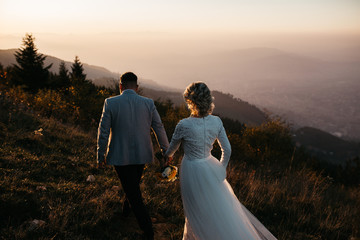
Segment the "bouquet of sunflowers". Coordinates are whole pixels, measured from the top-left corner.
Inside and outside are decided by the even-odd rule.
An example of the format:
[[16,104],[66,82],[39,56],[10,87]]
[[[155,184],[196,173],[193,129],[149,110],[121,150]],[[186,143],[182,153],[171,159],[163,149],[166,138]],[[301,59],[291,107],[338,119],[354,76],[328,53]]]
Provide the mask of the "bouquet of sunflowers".
[[160,181],[165,181],[172,182],[176,180],[177,178],[178,168],[176,166],[170,165],[165,167],[164,167],[160,173],[157,173],[157,176]]

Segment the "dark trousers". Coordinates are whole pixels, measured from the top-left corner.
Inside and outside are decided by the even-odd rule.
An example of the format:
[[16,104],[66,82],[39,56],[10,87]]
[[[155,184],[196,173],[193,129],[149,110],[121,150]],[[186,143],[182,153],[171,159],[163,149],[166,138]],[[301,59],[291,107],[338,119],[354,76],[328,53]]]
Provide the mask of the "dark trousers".
[[151,219],[145,206],[143,202],[142,195],[140,189],[140,182],[144,168],[144,164],[139,165],[133,165],[119,166],[115,166],[115,169],[121,182],[126,197],[125,201],[128,201],[141,229],[144,231],[145,235],[150,237],[154,235]]

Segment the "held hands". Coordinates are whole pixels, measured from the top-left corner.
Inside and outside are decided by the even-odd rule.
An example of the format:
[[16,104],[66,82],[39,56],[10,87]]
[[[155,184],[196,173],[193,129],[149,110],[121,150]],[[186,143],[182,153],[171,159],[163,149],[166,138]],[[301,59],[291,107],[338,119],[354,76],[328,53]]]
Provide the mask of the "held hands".
[[171,157],[166,156],[164,153],[164,151],[160,151],[155,154],[155,155],[158,160],[159,160],[160,166],[161,169],[169,165],[170,165],[171,162],[173,158]]
[[160,161],[160,167],[161,169],[167,166],[169,166],[173,158],[172,157],[164,156],[163,157]]

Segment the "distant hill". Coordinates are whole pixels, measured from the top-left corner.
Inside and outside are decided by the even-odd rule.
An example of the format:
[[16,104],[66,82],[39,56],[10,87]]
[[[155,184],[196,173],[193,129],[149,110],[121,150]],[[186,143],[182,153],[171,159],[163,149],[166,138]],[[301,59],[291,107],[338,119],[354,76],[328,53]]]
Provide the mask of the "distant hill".
[[[359,92],[360,86],[360,57],[345,61],[329,61],[282,51],[277,49],[265,48],[252,48],[220,53],[207,56],[197,70],[199,75],[203,76],[212,87],[231,94],[284,117],[295,124],[301,126],[312,126],[348,139],[360,139],[360,113],[358,105],[360,98]],[[188,63],[199,66],[194,63]]]
[[338,164],[343,165],[345,162],[345,160],[353,158],[356,156],[360,156],[360,144],[358,143],[350,142],[315,128],[309,127],[304,127],[295,131],[294,135],[294,139],[297,145],[302,145],[312,153],[322,159],[334,164]]
[[[229,118],[250,125],[259,125],[266,121],[266,117],[265,113],[258,109],[257,107],[250,104],[239,99],[234,98],[232,95],[223,93],[218,91],[212,91],[212,95],[214,96],[214,103],[215,105],[214,114]],[[175,105],[179,105],[184,103],[183,97],[181,92],[179,92],[171,91],[173,92],[156,90],[147,88],[143,88],[143,94],[153,99],[167,100],[171,100]]]
[[240,121],[240,122],[252,125],[259,125],[266,121],[266,114],[259,109],[255,106],[250,104],[249,103],[237,98],[234,98],[231,94],[227,94],[217,91],[212,91],[215,101],[214,99],[215,106],[214,113],[224,117],[226,117]]
[[[167,84],[169,78],[175,85],[185,80],[204,81],[213,89],[232,94],[236,97],[281,116],[299,126],[312,126],[348,139],[355,139],[360,140],[360,113],[359,108],[360,96],[359,92],[360,88],[360,59],[359,48],[353,48],[353,58],[333,58],[327,60],[294,53],[272,48],[260,48],[237,49],[214,52],[194,56],[186,54],[162,60],[161,64],[165,65],[166,69],[155,79],[161,84]],[[150,73],[161,66],[159,62],[153,61],[140,66]]]

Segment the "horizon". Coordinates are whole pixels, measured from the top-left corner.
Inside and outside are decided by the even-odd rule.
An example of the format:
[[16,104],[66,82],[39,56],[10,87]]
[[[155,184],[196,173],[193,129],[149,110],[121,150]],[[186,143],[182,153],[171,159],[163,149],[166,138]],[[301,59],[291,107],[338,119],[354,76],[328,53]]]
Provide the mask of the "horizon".
[[[77,55],[83,63],[103,67],[114,73],[119,73],[130,71],[137,72],[140,78],[152,80],[163,85],[167,85],[172,75],[177,76],[181,71],[185,81],[178,80],[172,82],[172,86],[183,88],[191,81],[205,81],[208,74],[200,74],[192,75],[192,71],[185,75],[183,68],[190,58],[194,62],[194,66],[202,64],[201,59],[218,54],[225,54],[246,49],[275,49],[289,53],[325,61],[340,62],[360,62],[360,35],[343,35],[318,33],[306,34],[302,33],[274,34],[259,33],[255,34],[227,34],[215,36],[211,33],[186,36],[176,33],[152,33],[128,32],[126,33],[111,33],[103,34],[97,33],[81,35],[77,34],[32,33],[35,38],[35,44],[41,53],[72,62]],[[17,49],[21,47],[24,34],[0,35],[1,49]],[[98,43],[104,41],[104,46]],[[214,69],[207,69],[211,72]]]

